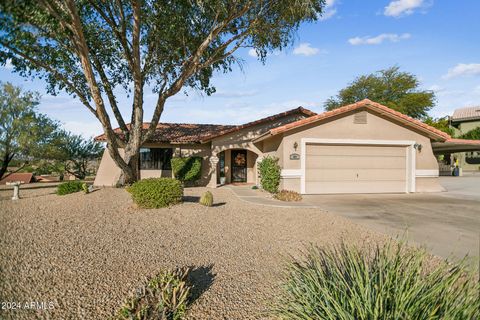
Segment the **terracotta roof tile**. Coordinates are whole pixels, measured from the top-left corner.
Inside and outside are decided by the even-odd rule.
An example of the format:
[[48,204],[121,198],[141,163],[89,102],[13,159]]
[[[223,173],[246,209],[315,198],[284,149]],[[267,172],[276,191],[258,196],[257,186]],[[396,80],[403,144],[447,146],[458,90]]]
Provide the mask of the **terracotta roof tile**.
[[267,117],[254,121],[241,125],[235,127],[216,134],[213,134],[202,140],[207,141],[229,133],[235,132],[246,128],[260,124],[278,119],[283,117],[297,113],[303,114],[309,117],[316,115],[316,113],[310,110],[306,109],[302,107],[297,108],[293,109],[280,113]]
[[448,139],[444,142],[449,143],[465,144],[474,145],[479,145],[480,147],[480,140],[474,140],[462,139],[458,139],[450,138],[452,139]]
[[[300,113],[310,117],[317,114],[303,107],[299,107],[294,109],[241,125],[228,125],[206,124],[193,124],[171,123],[159,123],[155,132],[149,142],[180,143],[197,143],[204,142],[223,135],[266,122],[275,120],[292,114]],[[95,137],[95,141],[106,141],[105,135],[103,134]],[[149,123],[143,123],[143,129],[147,130]],[[114,131],[118,134],[121,134],[121,130],[117,127]],[[130,127],[128,123],[126,127]]]
[[270,130],[269,134],[274,135],[299,127],[322,120],[330,118],[335,116],[341,114],[364,107],[366,107],[378,112],[383,113],[404,121],[408,124],[419,128],[441,139],[445,140],[451,138],[448,134],[424,123],[378,103],[372,101],[368,99],[365,99],[358,102],[348,105],[304,119],[293,122]]
[[22,183],[27,183],[34,182],[35,180],[32,173],[13,173],[3,178],[0,182],[0,184],[5,184],[8,182],[15,182],[19,181]]
[[[236,126],[227,125],[205,124],[195,124],[173,123],[159,123],[152,137],[149,141],[150,142],[179,143],[198,143],[206,137],[236,127]],[[94,138],[97,141],[106,141],[104,133]],[[147,130],[149,123],[143,123],[143,129]],[[121,129],[117,128],[113,131],[120,135]]]

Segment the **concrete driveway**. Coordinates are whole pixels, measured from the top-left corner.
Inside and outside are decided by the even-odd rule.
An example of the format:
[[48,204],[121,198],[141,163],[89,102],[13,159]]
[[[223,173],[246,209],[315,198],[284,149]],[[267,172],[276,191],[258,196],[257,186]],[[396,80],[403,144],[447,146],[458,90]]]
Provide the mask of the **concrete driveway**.
[[408,194],[358,195],[310,195],[304,196],[305,202],[351,219],[374,230],[388,234],[394,237],[406,234],[408,240],[426,246],[432,253],[447,258],[461,258],[468,254],[477,263],[480,249],[480,174],[475,176],[453,177],[441,177],[441,183],[448,191],[437,193]]

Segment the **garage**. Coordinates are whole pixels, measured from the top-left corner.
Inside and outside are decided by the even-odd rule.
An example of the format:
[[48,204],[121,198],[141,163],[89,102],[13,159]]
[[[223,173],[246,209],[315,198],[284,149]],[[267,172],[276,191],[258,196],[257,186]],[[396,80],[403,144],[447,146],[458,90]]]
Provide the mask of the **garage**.
[[358,193],[404,193],[408,191],[408,175],[409,171],[408,152],[409,148],[405,145],[359,144],[335,144],[305,143],[305,165],[304,186],[306,194]]

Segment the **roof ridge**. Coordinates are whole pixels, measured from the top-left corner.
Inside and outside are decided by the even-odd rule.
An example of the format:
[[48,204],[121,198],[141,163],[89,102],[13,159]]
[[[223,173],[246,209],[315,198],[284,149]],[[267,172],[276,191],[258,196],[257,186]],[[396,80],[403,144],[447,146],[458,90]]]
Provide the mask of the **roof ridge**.
[[393,109],[376,102],[372,101],[368,99],[364,99],[357,102],[343,106],[339,108],[324,112],[308,118],[299,120],[276,128],[270,130],[269,132],[273,135],[284,132],[293,128],[300,126],[302,126],[324,119],[353,110],[357,109],[364,106],[369,106],[383,110],[397,117],[402,118],[435,134],[445,139],[452,138],[448,134],[444,132],[426,124],[419,120],[413,118]]

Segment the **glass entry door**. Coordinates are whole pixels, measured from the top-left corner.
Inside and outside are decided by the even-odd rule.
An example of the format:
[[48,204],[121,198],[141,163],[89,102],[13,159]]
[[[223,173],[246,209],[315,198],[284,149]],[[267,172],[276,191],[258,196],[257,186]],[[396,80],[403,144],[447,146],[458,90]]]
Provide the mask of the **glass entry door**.
[[245,150],[232,150],[231,153],[231,162],[232,170],[231,181],[234,182],[247,182],[247,151]]

